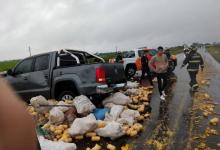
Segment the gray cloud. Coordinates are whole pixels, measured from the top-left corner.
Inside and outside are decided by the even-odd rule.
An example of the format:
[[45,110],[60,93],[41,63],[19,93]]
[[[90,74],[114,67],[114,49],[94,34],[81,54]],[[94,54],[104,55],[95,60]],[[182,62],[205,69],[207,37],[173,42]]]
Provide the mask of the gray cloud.
[[114,50],[116,45],[123,50],[142,46],[157,47],[158,45],[173,46],[185,43],[190,43],[195,41],[204,42],[212,42],[220,40],[220,23],[219,19],[220,9],[220,0],[136,0],[138,1],[130,0],[67,0],[63,1],[57,0],[37,0],[33,1],[27,0],[17,0],[5,1],[1,0],[0,29],[0,60],[28,57],[28,46],[30,45],[34,54],[47,51],[65,48],[81,49],[92,52]]

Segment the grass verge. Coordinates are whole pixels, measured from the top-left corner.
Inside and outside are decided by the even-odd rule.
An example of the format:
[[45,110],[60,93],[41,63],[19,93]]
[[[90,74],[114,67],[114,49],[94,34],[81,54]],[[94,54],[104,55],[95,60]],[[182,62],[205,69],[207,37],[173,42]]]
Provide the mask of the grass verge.
[[18,62],[18,60],[12,60],[8,61],[4,61],[0,62],[0,72],[4,71],[8,71],[7,70],[12,68],[15,67],[15,66]]
[[208,48],[207,46],[207,50],[220,64],[220,46],[209,46]]

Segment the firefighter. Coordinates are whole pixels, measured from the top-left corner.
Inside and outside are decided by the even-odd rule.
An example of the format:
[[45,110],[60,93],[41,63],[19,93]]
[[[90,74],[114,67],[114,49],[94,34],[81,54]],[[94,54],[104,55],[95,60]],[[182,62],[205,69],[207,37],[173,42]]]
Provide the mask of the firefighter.
[[196,77],[198,73],[200,67],[202,72],[204,67],[204,62],[202,57],[201,54],[198,53],[196,48],[190,48],[190,51],[188,55],[187,53],[185,60],[184,60],[182,65],[181,68],[182,68],[186,65],[188,64],[187,69],[191,80],[190,82],[190,86],[192,91],[196,91],[198,87],[198,85]]

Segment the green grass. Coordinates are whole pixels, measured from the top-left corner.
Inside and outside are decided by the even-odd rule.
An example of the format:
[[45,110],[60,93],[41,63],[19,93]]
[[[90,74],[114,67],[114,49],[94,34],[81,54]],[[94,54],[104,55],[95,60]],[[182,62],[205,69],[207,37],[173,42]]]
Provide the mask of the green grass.
[[101,57],[107,62],[110,60],[108,59],[112,59],[116,57],[116,53],[114,52],[111,52],[107,53],[102,53],[96,54],[100,57]]
[[184,47],[182,46],[176,46],[178,47],[173,47],[169,48],[171,53],[171,54],[175,55],[183,52]]
[[4,71],[8,71],[7,70],[12,68],[15,67],[15,66],[18,62],[20,60],[12,60],[8,61],[4,61],[0,62],[0,72]]
[[210,54],[220,63],[220,46],[208,46],[207,49]]

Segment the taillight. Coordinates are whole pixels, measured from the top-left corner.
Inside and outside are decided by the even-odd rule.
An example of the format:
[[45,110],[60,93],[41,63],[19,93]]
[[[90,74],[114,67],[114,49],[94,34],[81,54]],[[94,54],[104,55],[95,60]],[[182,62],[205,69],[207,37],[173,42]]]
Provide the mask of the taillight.
[[106,83],[106,79],[105,70],[102,68],[96,68],[96,82],[99,83]]

